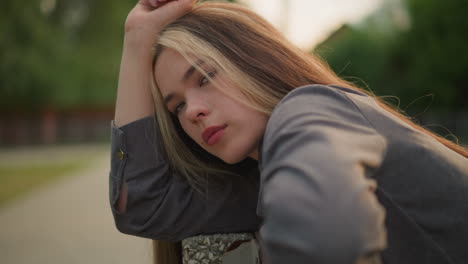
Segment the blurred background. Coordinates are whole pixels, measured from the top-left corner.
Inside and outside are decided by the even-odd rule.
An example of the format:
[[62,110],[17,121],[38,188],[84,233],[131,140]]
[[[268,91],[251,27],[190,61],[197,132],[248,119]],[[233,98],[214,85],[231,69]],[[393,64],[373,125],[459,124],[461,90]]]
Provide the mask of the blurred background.
[[[108,152],[110,125],[113,116],[125,18],[137,0],[34,0],[26,1],[4,0],[0,11],[0,263],[41,263],[76,262],[125,263],[128,259],[143,258],[149,260],[149,242],[119,234],[114,227],[107,200]],[[468,21],[465,16],[468,6],[467,0],[238,0],[261,14],[278,28],[293,42],[308,52],[314,52],[323,57],[340,76],[372,91],[405,111],[420,124],[444,136],[463,144],[468,144],[468,88],[465,80],[468,76]]]
[[295,43],[305,50],[319,54],[342,77],[370,90],[404,111],[418,123],[439,134],[465,145],[468,143],[468,85],[465,80],[468,76],[468,51],[464,44],[468,39],[468,21],[463,17],[468,8],[468,1],[458,0],[439,1],[435,0],[337,0],[330,1],[310,0],[252,0],[246,2],[277,26]]
[[[330,0],[239,0],[261,14],[280,29],[296,44],[307,51],[316,52],[326,59],[336,72],[381,96],[395,96],[391,102],[406,110],[408,114],[443,135],[453,133],[463,142],[467,142],[467,108],[468,88],[464,79],[468,74],[468,52],[465,46],[468,36],[468,22],[463,15],[468,9],[468,2],[463,0]],[[101,142],[108,140],[109,122],[112,118],[117,83],[124,19],[136,1],[84,0],[35,0],[26,2],[20,1],[4,0],[0,12],[0,146],[60,143]]]

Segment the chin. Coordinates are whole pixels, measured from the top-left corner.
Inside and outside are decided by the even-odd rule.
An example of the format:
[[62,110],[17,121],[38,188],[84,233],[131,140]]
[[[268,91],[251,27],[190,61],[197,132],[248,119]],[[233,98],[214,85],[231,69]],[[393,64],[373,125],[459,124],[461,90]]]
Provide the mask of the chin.
[[232,165],[241,162],[250,157],[249,153],[239,153],[231,152],[226,155],[218,155],[217,157],[222,160],[226,163]]
[[246,155],[245,157],[239,158],[222,158],[223,161],[228,164],[232,165],[238,163],[242,161],[246,158],[248,157]]
[[238,163],[242,161],[248,157],[248,155],[236,155],[236,154],[232,152],[227,155],[217,155],[218,157],[219,158],[225,162],[225,163],[230,164],[234,164]]
[[252,140],[245,140],[239,141],[231,141],[226,144],[222,145],[219,149],[213,151],[211,154],[217,157],[226,163],[231,165],[239,163],[248,158],[254,153],[257,148],[257,144],[251,144]]

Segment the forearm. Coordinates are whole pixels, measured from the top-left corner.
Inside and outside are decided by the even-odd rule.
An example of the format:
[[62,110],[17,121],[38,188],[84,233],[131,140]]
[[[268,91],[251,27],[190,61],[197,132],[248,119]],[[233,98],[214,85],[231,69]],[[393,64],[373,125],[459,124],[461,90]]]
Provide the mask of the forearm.
[[141,118],[154,114],[154,104],[151,91],[152,75],[152,51],[151,47],[138,46],[138,42],[132,39],[125,38],[120,70],[114,121],[115,119],[115,125],[119,127]]
[[152,72],[153,48],[156,44],[159,33],[164,26],[190,11],[197,0],[168,0],[164,1],[148,0],[139,0],[134,8],[130,11],[125,23],[125,32],[124,45],[120,70],[115,115],[114,122],[117,127],[121,126],[154,113],[154,106],[151,89],[152,81]]
[[264,219],[260,234],[269,263],[322,263],[337,264],[368,260],[369,255],[381,252],[386,247],[385,210],[376,198],[376,182],[372,178],[373,174],[381,165],[385,157],[387,143],[385,138],[379,134],[345,94],[330,87],[315,85],[296,89],[289,93],[275,109],[270,118],[264,138],[260,163],[262,168],[259,210]]
[[[258,195],[258,171],[256,162],[243,163],[242,170],[236,171],[243,176],[226,179],[225,184],[216,188],[209,188],[209,192],[202,194],[195,192],[184,178],[175,172],[170,170],[160,147],[161,141],[153,117],[147,117],[118,128],[112,125],[111,147],[112,151],[109,189],[110,193],[111,207],[117,229],[124,233],[147,238],[177,241],[198,234],[250,232],[258,229],[258,220],[255,213]],[[117,154],[121,149],[126,155],[121,160]],[[253,181],[249,184],[242,182],[245,177]],[[125,183],[126,189],[118,188]]]

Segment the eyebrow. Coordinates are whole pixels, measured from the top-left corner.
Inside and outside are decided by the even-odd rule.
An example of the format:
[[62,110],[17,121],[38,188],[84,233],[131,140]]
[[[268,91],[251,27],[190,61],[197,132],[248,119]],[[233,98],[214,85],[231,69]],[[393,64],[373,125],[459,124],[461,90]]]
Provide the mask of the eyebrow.
[[[191,65],[184,74],[181,80],[181,82],[185,82],[187,80],[192,76],[196,69],[197,68],[193,65]],[[172,92],[168,94],[168,95],[164,97],[163,101],[166,106],[173,98],[174,96],[174,93]],[[199,66],[204,64],[205,63],[202,59],[198,59],[195,63],[195,65]]]
[[[191,76],[194,72],[196,68],[194,65],[191,65],[185,73],[181,81],[183,82],[190,78]],[[204,64],[205,62],[203,60],[199,59],[195,62],[196,67]]]

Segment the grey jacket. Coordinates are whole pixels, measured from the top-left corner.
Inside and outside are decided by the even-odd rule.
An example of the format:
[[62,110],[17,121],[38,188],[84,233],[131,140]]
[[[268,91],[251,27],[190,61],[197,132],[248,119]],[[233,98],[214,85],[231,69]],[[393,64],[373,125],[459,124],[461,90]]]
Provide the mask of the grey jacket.
[[[113,210],[117,226],[122,232],[152,238],[176,240],[198,233],[232,232],[254,230],[258,227],[259,219],[255,217],[255,209],[263,221],[259,238],[267,263],[353,263],[360,257],[380,251],[384,263],[468,263],[468,159],[452,151],[425,134],[415,130],[380,107],[367,95],[342,87],[313,85],[298,88],[289,93],[276,107],[269,120],[260,153],[260,189],[258,200],[256,194],[236,189],[236,183],[227,186],[228,192],[218,192],[208,199],[202,199],[181,180],[170,176],[164,161],[155,149],[151,119],[147,118],[118,129],[113,127],[111,181],[111,205],[115,205],[119,184],[125,179],[129,188],[129,201],[127,213],[120,214]],[[115,154],[120,148],[125,154],[122,160],[115,159]],[[235,199],[236,190],[243,194]]]
[[[159,137],[156,133],[154,117],[147,117],[118,128],[111,122],[111,167],[109,181],[109,191],[111,208],[117,229],[123,233],[147,238],[171,241],[179,241],[185,238],[200,234],[257,232],[260,221],[256,214],[256,203],[258,196],[258,188],[259,174],[256,162],[246,162],[243,167],[244,172],[242,176],[250,178],[252,183],[248,187],[242,179],[229,178],[222,189],[214,188],[203,195],[192,189],[184,179],[171,171],[162,154],[158,143]],[[120,213],[117,209],[116,204],[119,197],[120,187],[124,181],[128,188],[127,207],[125,213]]]

